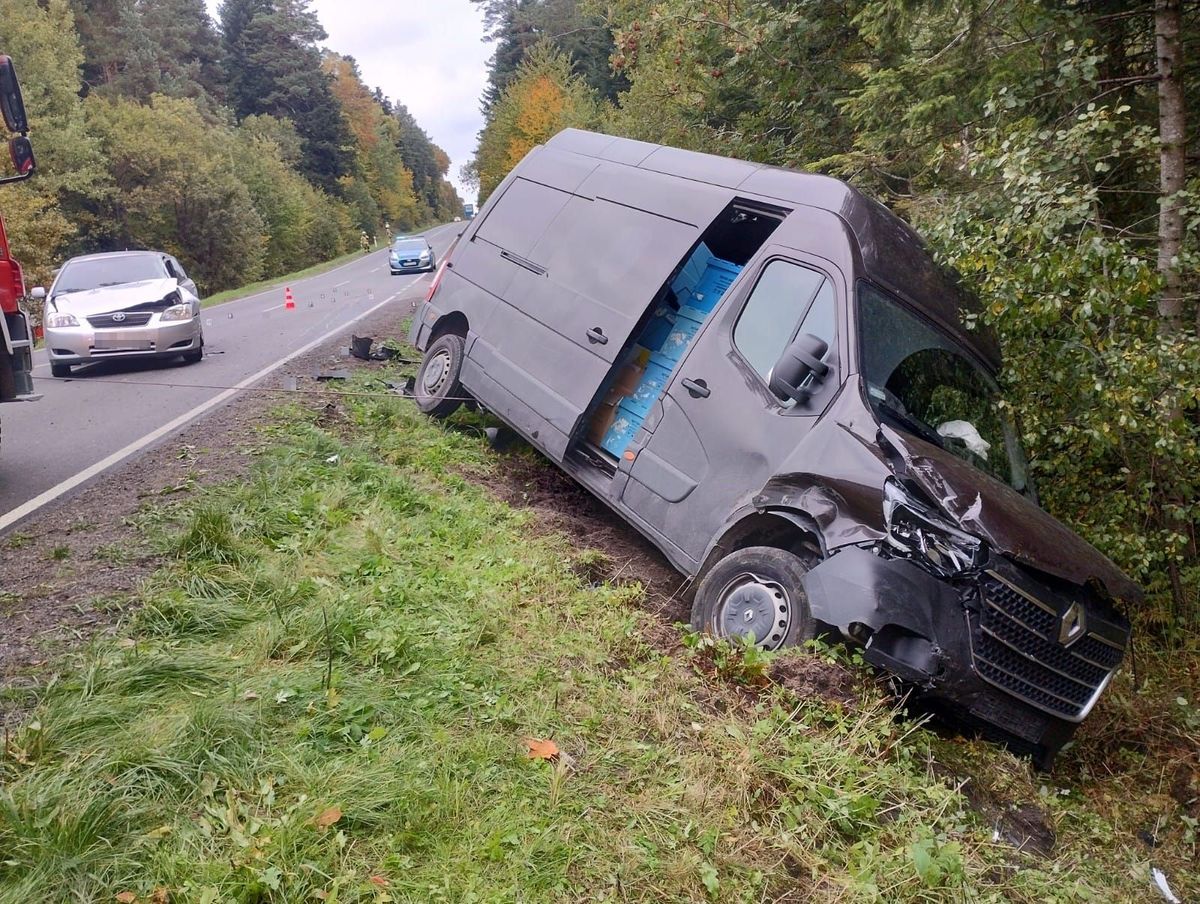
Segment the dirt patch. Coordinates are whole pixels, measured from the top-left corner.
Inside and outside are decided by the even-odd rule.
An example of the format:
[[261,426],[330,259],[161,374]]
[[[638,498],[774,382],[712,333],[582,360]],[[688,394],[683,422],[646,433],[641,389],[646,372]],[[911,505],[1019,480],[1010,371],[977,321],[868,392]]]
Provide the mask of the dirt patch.
[[840,663],[835,663],[801,652],[780,655],[772,661],[769,676],[772,682],[785,688],[800,699],[818,698],[841,703],[847,706],[855,704],[862,696],[863,676]]
[[959,787],[969,804],[992,829],[996,840],[1004,841],[1020,851],[1046,858],[1053,855],[1058,838],[1049,813],[1042,807],[1030,801],[1004,801],[975,778],[956,775],[952,770],[935,762],[933,770],[950,785]]
[[517,443],[498,453],[500,458],[493,474],[481,481],[497,496],[512,506],[533,511],[546,530],[564,534],[577,544],[579,550],[600,554],[584,558],[585,581],[615,583],[640,582],[645,590],[644,607],[669,623],[686,622],[690,615],[690,604],[684,597],[688,581],[674,570],[658,550],[586,490],[523,444]]

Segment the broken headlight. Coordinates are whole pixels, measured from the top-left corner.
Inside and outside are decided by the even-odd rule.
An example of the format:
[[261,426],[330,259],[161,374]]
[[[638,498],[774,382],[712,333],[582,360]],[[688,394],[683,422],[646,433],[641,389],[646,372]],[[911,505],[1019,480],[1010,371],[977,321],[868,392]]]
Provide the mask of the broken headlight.
[[986,557],[986,549],[982,540],[955,527],[930,506],[915,498],[903,489],[897,481],[890,479],[885,482],[883,507],[889,545],[901,553],[922,561],[943,574],[959,573],[982,565]]

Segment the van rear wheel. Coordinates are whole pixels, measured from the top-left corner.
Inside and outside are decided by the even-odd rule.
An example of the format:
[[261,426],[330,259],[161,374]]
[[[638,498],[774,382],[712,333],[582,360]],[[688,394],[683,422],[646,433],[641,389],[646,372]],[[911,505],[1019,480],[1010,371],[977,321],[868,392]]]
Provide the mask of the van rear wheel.
[[466,396],[466,392],[459,381],[465,352],[465,342],[462,336],[448,333],[439,337],[428,346],[414,382],[414,395],[418,408],[426,414],[439,419],[447,417],[458,408]]
[[771,547],[748,547],[734,552],[717,562],[700,583],[694,602],[691,620],[693,628],[722,638],[747,637],[763,650],[775,650],[798,644],[815,636],[815,627],[802,581],[807,568],[799,557],[787,551]]

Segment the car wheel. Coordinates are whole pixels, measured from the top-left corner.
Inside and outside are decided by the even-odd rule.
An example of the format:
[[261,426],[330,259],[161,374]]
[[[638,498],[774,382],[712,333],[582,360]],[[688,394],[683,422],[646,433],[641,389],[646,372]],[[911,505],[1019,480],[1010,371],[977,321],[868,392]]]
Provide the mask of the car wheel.
[[194,364],[200,362],[203,357],[203,345],[195,349],[184,352],[182,356],[183,360],[186,364]]
[[50,363],[52,377],[62,378],[69,377],[71,373],[71,365],[63,363]]
[[435,418],[446,418],[458,408],[467,394],[459,381],[465,350],[464,337],[449,332],[437,338],[427,349],[414,382],[414,397],[421,411]]
[[815,627],[802,583],[807,568],[799,557],[787,551],[770,547],[748,547],[734,552],[717,562],[700,583],[693,605],[691,621],[694,628],[724,638],[739,636],[752,638],[756,646],[768,650],[775,650],[800,643],[815,636]]

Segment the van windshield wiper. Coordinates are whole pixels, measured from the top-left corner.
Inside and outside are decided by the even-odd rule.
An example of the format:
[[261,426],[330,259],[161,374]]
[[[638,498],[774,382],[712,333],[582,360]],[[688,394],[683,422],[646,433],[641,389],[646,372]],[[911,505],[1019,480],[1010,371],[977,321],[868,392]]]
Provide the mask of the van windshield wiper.
[[933,428],[922,421],[910,415],[884,400],[874,399],[875,409],[881,414],[885,415],[902,427],[937,446],[938,448],[945,449],[942,439]]

